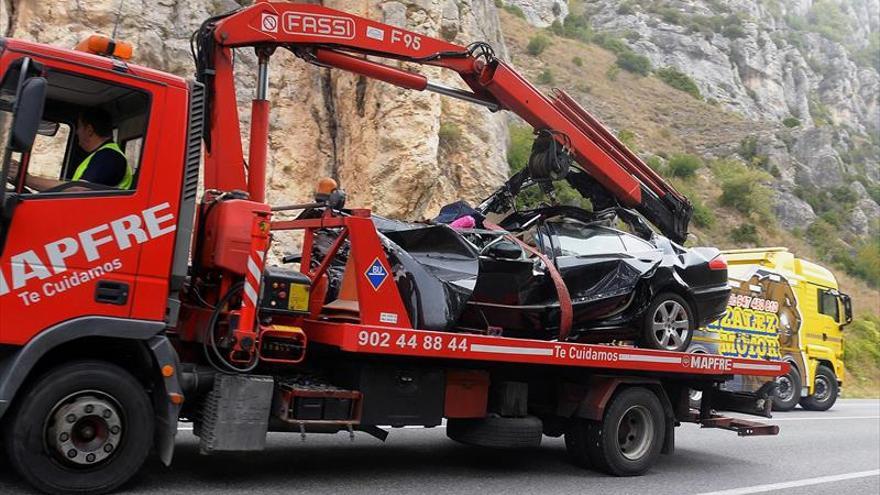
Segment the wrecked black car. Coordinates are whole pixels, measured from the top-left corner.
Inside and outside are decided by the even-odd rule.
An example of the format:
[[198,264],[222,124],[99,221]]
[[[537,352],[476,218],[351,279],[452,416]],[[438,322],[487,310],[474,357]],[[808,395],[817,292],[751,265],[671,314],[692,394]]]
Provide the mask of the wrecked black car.
[[695,329],[717,319],[724,311],[729,294],[725,265],[714,248],[686,249],[657,234],[641,237],[616,227],[622,218],[633,214],[624,210],[607,210],[594,214],[576,207],[546,207],[515,214],[503,223],[519,242],[511,240],[511,236],[462,234],[476,241],[481,254],[479,274],[472,294],[458,321],[462,328],[476,330],[483,326],[502,329],[502,335],[551,339],[561,334],[562,310],[561,298],[547,266],[522,243],[532,247],[545,257],[561,276],[571,304],[571,328],[567,333],[567,340],[594,342],[634,340],[643,347],[681,351],[687,348]]
[[[636,211],[613,206],[594,212],[576,206],[546,205],[525,209],[517,208],[508,183],[476,209],[458,202],[432,223],[414,223],[395,221],[373,216],[394,270],[394,278],[414,325],[420,329],[488,334],[515,337],[586,342],[634,341],[642,347],[680,351],[687,349],[695,329],[715,320],[724,313],[729,294],[726,264],[716,248],[685,248],[654,232]],[[344,255],[330,271],[330,302],[345,265]],[[328,231],[327,238],[313,246],[316,263],[336,236]],[[591,184],[583,172],[571,171],[569,182],[587,187]],[[594,193],[594,204],[602,202]],[[530,186],[526,180],[517,187]]]

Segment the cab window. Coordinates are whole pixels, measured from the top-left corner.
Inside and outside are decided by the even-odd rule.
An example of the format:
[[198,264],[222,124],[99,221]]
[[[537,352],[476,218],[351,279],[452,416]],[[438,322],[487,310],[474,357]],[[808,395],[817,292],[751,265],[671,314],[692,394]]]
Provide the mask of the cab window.
[[836,295],[830,291],[822,289],[818,289],[819,312],[822,314],[828,315],[836,321],[840,321],[839,312],[838,299]]
[[136,188],[143,141],[147,128],[149,97],[141,91],[123,86],[59,71],[46,72],[48,90],[42,123],[27,165],[24,185],[19,192],[25,196],[39,193],[43,197],[59,194],[99,194],[129,192]]

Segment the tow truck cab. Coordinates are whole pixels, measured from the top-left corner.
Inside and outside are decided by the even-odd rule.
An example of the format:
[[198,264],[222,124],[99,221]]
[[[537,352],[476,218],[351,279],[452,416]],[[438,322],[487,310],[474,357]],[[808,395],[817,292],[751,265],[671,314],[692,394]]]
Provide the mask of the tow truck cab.
[[[193,112],[193,86],[178,77],[116,59],[9,39],[0,41],[3,94],[13,101],[21,80],[39,78],[47,82],[43,115],[33,115],[37,108],[2,108],[9,126],[14,119],[39,119],[39,130],[30,153],[6,149],[3,166],[5,185],[0,233],[0,344],[22,346],[44,331],[56,333],[66,340],[78,337],[73,329],[79,320],[131,322],[160,329],[165,327],[167,302],[175,281],[185,274],[193,204],[195,200],[200,146],[201,112]],[[26,186],[25,173],[69,181],[79,163],[88,155],[77,143],[77,115],[86,108],[101,108],[111,116],[114,139],[123,151],[135,177],[130,190],[120,190],[79,181],[37,193]]]

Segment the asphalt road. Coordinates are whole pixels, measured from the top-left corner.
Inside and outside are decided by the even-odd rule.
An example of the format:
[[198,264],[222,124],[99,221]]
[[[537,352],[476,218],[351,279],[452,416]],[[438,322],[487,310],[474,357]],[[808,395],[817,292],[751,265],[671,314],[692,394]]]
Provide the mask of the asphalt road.
[[[448,440],[442,428],[393,430],[385,444],[360,432],[352,444],[347,435],[309,435],[304,444],[297,435],[271,434],[266,453],[207,457],[198,455],[198,439],[189,432],[180,433],[174,465],[168,470],[152,459],[141,475],[122,492],[136,494],[260,494],[288,493],[477,494],[593,493],[612,494],[699,494],[728,495],[754,493],[840,494],[880,494],[880,400],[843,400],[828,412],[795,411],[775,414],[782,431],[777,437],[740,438],[730,431],[701,430],[690,424],[677,429],[675,455],[663,456],[657,466],[645,476],[634,478],[616,478],[568,465],[562,439],[546,438],[540,449],[524,452],[496,452],[468,448]],[[18,478],[0,466],[0,493],[32,493]]]

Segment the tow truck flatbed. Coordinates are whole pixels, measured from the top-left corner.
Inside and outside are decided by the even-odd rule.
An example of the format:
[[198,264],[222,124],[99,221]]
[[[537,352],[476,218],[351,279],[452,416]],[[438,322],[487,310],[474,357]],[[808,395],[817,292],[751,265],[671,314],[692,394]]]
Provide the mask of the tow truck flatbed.
[[304,328],[310,342],[333,346],[344,352],[414,357],[579,367],[607,370],[626,370],[698,375],[714,375],[720,378],[731,374],[774,377],[787,372],[788,363],[728,357],[717,355],[697,355],[679,352],[643,349],[630,346],[597,345],[460,333],[441,332],[326,321],[306,320]]

